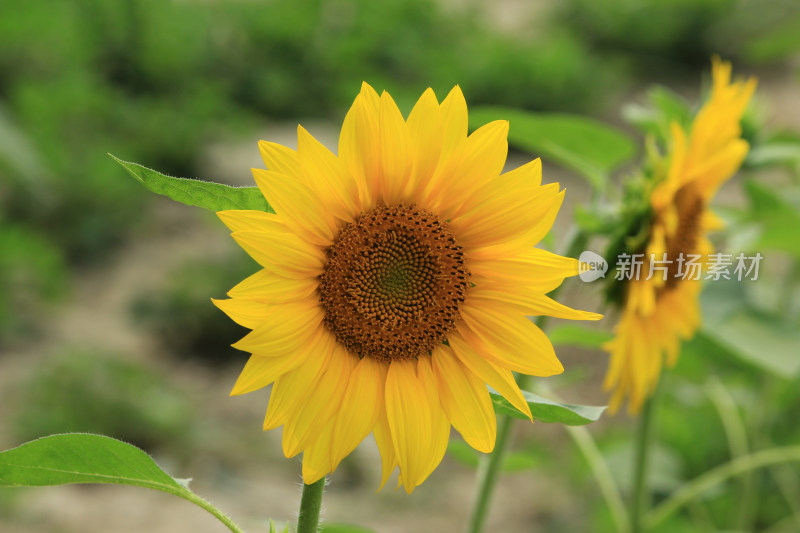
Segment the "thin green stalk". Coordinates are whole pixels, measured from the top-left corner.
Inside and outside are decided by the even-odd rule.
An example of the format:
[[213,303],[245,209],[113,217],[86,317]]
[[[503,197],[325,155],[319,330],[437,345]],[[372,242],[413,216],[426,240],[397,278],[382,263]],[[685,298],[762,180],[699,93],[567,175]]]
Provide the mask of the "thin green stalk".
[[[589,466],[610,511],[618,533],[629,533],[630,529],[629,520],[621,494],[614,478],[602,454],[590,432],[585,426],[565,426],[565,428],[578,447]],[[534,392],[540,392],[557,401],[563,401],[557,394],[550,390],[547,386],[541,384],[534,388]]]
[[626,533],[630,531],[629,519],[625,512],[625,507],[618,488],[608,466],[588,429],[582,426],[565,426],[568,432],[575,442],[589,465],[592,472],[614,520],[618,533]]
[[[744,423],[734,400],[727,388],[717,377],[713,376],[707,380],[705,387],[706,393],[717,411],[723,426],[732,459],[747,455],[749,451],[747,435]],[[739,510],[737,522],[739,530],[747,531],[751,529],[753,513],[753,483],[751,474],[739,477],[739,496],[738,500]]]
[[[468,527],[468,533],[480,533],[483,529],[489,505],[496,481],[500,471],[508,440],[514,419],[506,415],[500,415],[498,419],[497,437],[494,450],[488,457],[482,458],[477,475],[477,488],[476,497]],[[567,239],[567,249],[566,256],[573,257],[579,254],[584,248],[588,241],[588,236],[581,232],[573,231]],[[539,328],[543,328],[549,316],[539,316],[535,322]],[[553,299],[563,285],[557,288],[548,295]],[[519,379],[519,386],[524,389],[524,381],[526,377],[521,375]]]
[[297,533],[318,533],[318,528],[321,504],[325,483],[325,477],[312,484],[304,484],[301,499],[298,520]]
[[653,509],[646,519],[646,527],[654,527],[658,525],[676,511],[706,491],[733,477],[770,465],[795,461],[800,461],[800,446],[788,446],[764,450],[738,458],[706,472],[678,489],[666,500]]
[[653,411],[658,390],[658,386],[652,396],[645,401],[640,418],[640,423],[636,438],[636,444],[634,462],[633,492],[630,504],[630,524],[632,533],[640,533],[644,531],[642,520],[650,504],[650,495],[647,483],[647,463],[651,440]]
[[199,496],[188,490],[185,490],[176,495],[187,500],[204,509],[215,517],[221,522],[233,533],[244,533],[244,531],[225,514],[221,511]]
[[482,457],[477,474],[477,493],[467,531],[471,533],[480,533],[483,529],[497,478],[500,472],[514,418],[507,416],[499,417],[495,450],[487,456]]

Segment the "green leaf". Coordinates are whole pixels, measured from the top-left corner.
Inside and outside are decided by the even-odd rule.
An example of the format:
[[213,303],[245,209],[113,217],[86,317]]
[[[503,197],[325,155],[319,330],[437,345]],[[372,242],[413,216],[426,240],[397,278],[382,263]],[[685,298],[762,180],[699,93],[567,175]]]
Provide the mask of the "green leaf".
[[731,281],[709,283],[701,296],[703,312],[703,326],[697,336],[697,342],[690,342],[684,347],[688,351],[699,348],[713,350],[728,357],[737,359],[785,379],[793,379],[800,375],[800,359],[797,355],[797,348],[800,344],[800,333],[795,326],[781,321],[779,317],[760,313],[745,304],[744,283],[759,283],[759,281]]
[[109,155],[125,168],[130,174],[135,179],[150,191],[166,196],[173,200],[187,205],[200,207],[215,212],[225,210],[254,210],[274,212],[260,191],[257,187],[234,187],[222,184],[191,179],[171,177],[137,164],[123,161],[110,154]]
[[762,144],[753,147],[749,152],[746,159],[746,163],[753,168],[760,168],[784,165],[794,169],[800,168],[800,142],[776,141]]
[[754,245],[754,249],[767,250],[781,250],[792,254],[800,260],[800,239],[797,239],[796,229],[800,224],[800,210],[791,202],[793,195],[797,196],[797,188],[783,187],[779,193],[773,188],[750,179],[745,184],[745,190],[749,198],[751,207],[750,220],[760,227],[760,234]]
[[692,121],[690,106],[682,97],[665,87],[661,86],[655,86],[648,90],[646,104],[632,103],[625,105],[622,111],[622,115],[625,120],[647,134],[656,136],[660,141],[666,141],[671,138],[670,129],[671,125],[674,121],[685,129]]
[[[559,423],[567,425],[584,425],[598,420],[607,406],[590,406],[576,405],[556,402],[542,397],[527,391],[522,391],[523,395],[529,406],[534,420],[550,423]],[[504,398],[494,390],[490,389],[490,394],[496,413],[503,414],[522,419],[527,419],[527,416],[518,410]]]
[[[278,533],[278,531],[274,522],[270,517],[269,522],[269,527],[270,525],[269,533]],[[289,531],[289,527],[287,523],[283,529],[282,529],[280,533],[288,533]]]
[[0,486],[45,486],[75,483],[105,483],[131,485],[175,493],[186,490],[182,485],[158,467],[154,461],[142,450],[117,440],[97,435],[83,434],[62,434],[42,438],[0,453]]
[[485,107],[470,110],[470,126],[475,128],[493,120],[506,120],[510,121],[509,144],[537,155],[552,159],[580,173],[597,189],[601,189],[605,186],[609,173],[632,157],[635,151],[635,143],[627,134],[611,126],[583,117],[564,114],[526,112],[511,108],[493,107]]
[[29,486],[48,486],[79,483],[117,484],[135,486],[157,490],[183,498],[208,511],[235,533],[241,533],[240,529],[223,513],[189,490],[183,484],[166,473],[143,451],[133,446],[111,438],[92,434],[75,433],[54,435],[38,439],[0,453],[0,486],[12,487]]
[[548,337],[554,346],[575,346],[600,349],[607,342],[613,338],[613,334],[602,330],[592,329],[581,325],[569,324],[555,326],[548,330]]

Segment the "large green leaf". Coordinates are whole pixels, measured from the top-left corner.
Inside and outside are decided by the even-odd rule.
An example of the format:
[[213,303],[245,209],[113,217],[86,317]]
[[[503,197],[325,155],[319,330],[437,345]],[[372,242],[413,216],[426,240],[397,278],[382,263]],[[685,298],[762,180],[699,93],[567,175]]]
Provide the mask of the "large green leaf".
[[470,111],[470,125],[474,128],[493,120],[506,120],[510,121],[509,143],[518,148],[546,158],[551,158],[583,175],[595,188],[600,189],[604,187],[610,172],[630,159],[635,151],[635,143],[628,135],[615,128],[594,120],[583,117],[565,114],[524,112],[513,108],[491,107],[482,107]]
[[[542,397],[527,391],[522,391],[526,401],[530,408],[534,420],[550,423],[559,423],[567,425],[584,425],[598,420],[607,406],[590,406],[576,405],[556,402]],[[499,414],[505,414],[516,418],[527,419],[527,416],[518,410],[497,392],[490,389],[490,395],[494,405],[495,412]]]
[[800,334],[795,325],[784,321],[782,316],[769,314],[755,309],[747,304],[744,283],[759,283],[759,281],[730,281],[709,283],[701,296],[703,315],[703,325],[695,340],[684,346],[685,351],[710,350],[740,360],[785,379],[793,379],[800,375],[800,359],[797,354],[800,343]]
[[222,184],[191,179],[171,177],[135,163],[123,161],[109,154],[129,172],[131,176],[152,192],[166,196],[173,200],[192,206],[196,206],[216,212],[224,210],[254,210],[274,212],[262,194],[257,187],[234,187]]
[[80,483],[118,484],[142,487],[162,491],[185,499],[203,508],[220,520],[233,532],[241,531],[227,516],[188,489],[186,484],[168,475],[143,451],[133,446],[111,438],[98,435],[76,433],[55,435],[38,439],[0,453],[0,486],[14,487],[27,486],[47,486]]
[[38,439],[0,453],[0,486],[44,486],[74,483],[108,483],[140,486],[173,493],[187,490],[157,466],[155,462],[143,451],[131,445],[104,436],[85,434],[62,434]]

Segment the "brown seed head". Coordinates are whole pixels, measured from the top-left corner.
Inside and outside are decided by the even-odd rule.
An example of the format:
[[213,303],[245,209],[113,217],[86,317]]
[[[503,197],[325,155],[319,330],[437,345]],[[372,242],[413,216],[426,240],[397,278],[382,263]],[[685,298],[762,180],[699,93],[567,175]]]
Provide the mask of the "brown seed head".
[[357,222],[345,225],[328,251],[328,264],[320,277],[319,296],[325,312],[324,323],[351,352],[384,361],[412,358],[429,352],[446,338],[460,317],[459,310],[469,285],[469,273],[464,264],[464,254],[448,227],[433,214],[415,207],[400,204],[390,207],[379,207],[360,215]]

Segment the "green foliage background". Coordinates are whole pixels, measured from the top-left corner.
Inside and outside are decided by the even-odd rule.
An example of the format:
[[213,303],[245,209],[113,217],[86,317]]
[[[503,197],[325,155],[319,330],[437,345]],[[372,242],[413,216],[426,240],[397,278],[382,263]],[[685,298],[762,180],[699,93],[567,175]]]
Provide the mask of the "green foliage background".
[[[649,2],[578,0],[542,3],[508,17],[506,4],[412,0],[355,3],[342,0],[194,2],[72,0],[0,2],[0,380],[0,442],[6,447],[56,431],[104,432],[186,461],[192,450],[210,461],[221,487],[252,465],[242,457],[263,457],[268,465],[284,464],[257,433],[259,415],[236,417],[219,408],[244,357],[228,347],[241,333],[209,304],[254,268],[236,250],[198,246],[204,252],[164,269],[119,306],[136,335],[146,338],[147,354],[106,348],[101,334],[71,348],[41,347],[75,324],[63,319],[77,294],[105,294],[103,273],[153,235],[182,234],[191,223],[218,232],[210,219],[163,218],[164,204],[133,181],[107,153],[177,176],[213,180],[206,167],[208,148],[224,143],[254,146],[258,130],[314,118],[338,124],[363,80],[390,91],[405,111],[428,85],[441,96],[457,83],[464,89],[475,122],[511,113],[514,149],[540,156],[571,184],[568,194],[607,191],[612,204],[576,207],[575,219],[582,228],[597,232],[597,250],[614,241],[614,217],[637,181],[626,171],[633,155],[624,139],[663,136],[671,119],[686,123],[696,104],[698,79],[706,79],[711,54],[733,60],[735,72],[762,77],[761,95],[769,95],[771,81],[797,90],[800,15],[796,2],[785,0],[660,0]],[[771,128],[767,117],[791,113],[762,96],[743,124],[752,148],[732,201],[719,208],[729,227],[719,238],[730,250],[764,253],[767,259],[759,283],[718,287],[704,296],[706,329],[686,346],[677,368],[666,376],[653,475],[657,502],[683,483],[732,457],[730,424],[739,421],[749,450],[798,443],[800,310],[797,226],[800,221],[800,136]],[[552,491],[541,495],[540,514],[514,519],[533,521],[540,531],[611,530],[611,521],[584,463],[565,436],[539,423],[521,432],[503,468]],[[656,531],[713,531],[717,529],[792,531],[800,522],[800,471],[784,466],[725,484],[662,524]],[[607,359],[597,349],[606,331],[588,333],[577,350],[560,346],[575,368],[549,386],[583,403],[605,403],[599,382]],[[590,427],[624,492],[628,488],[631,421],[620,415]],[[524,113],[579,113],[622,128],[622,142],[603,132],[604,146],[594,141],[591,125],[579,136],[555,115],[547,115],[550,135],[542,135],[542,116]],[[336,472],[357,498],[374,490],[371,474],[357,457]],[[450,452],[450,472],[471,480],[476,454],[454,439]],[[208,405],[174,382],[174,375],[195,375],[203,386],[222,385]],[[420,515],[435,511],[416,500],[396,500],[383,492],[381,505]],[[0,503],[0,511],[14,518],[16,498]],[[574,331],[561,331],[561,340],[576,336]],[[675,89],[647,89],[655,82]],[[562,215],[559,226],[574,224]]]

